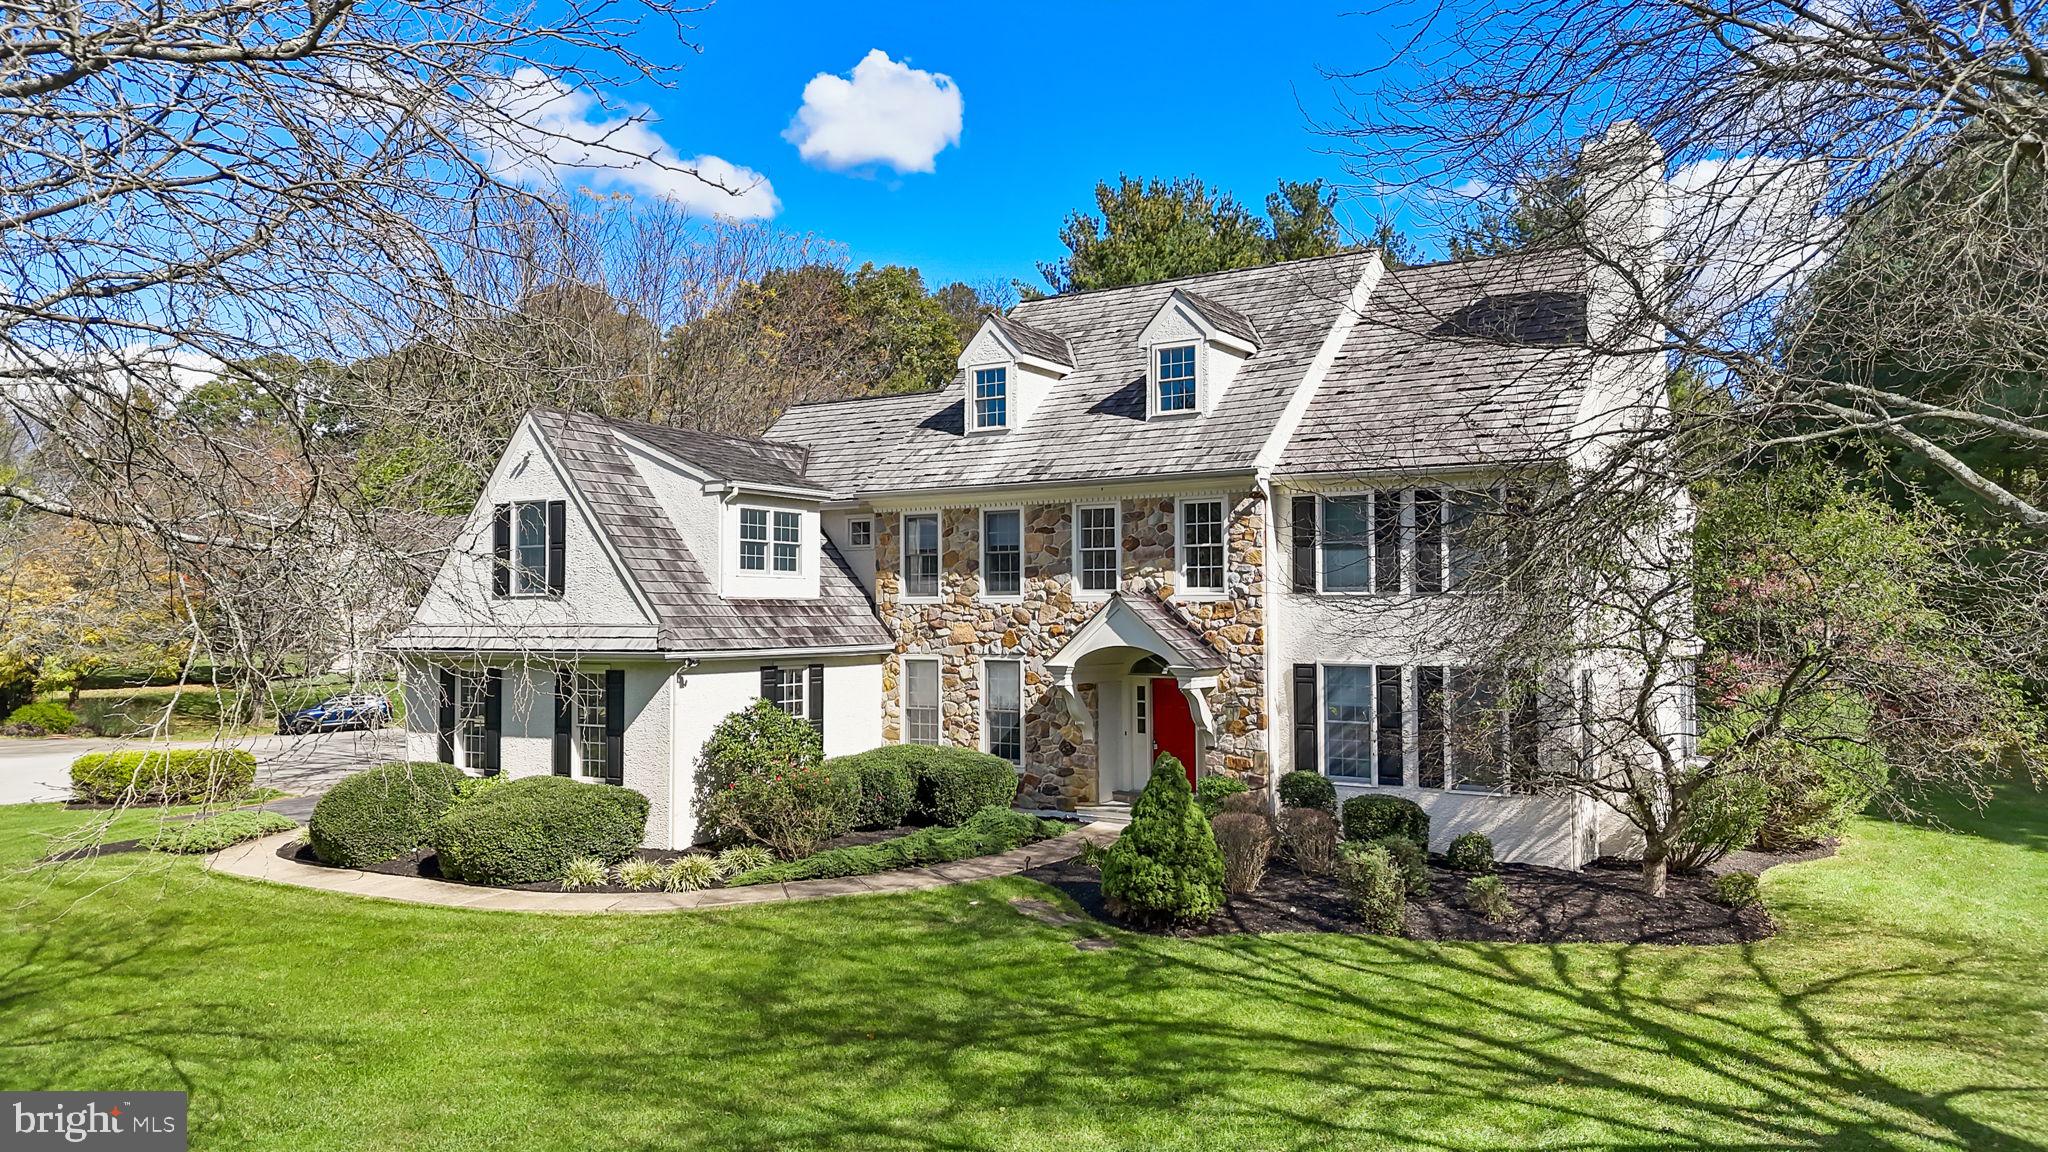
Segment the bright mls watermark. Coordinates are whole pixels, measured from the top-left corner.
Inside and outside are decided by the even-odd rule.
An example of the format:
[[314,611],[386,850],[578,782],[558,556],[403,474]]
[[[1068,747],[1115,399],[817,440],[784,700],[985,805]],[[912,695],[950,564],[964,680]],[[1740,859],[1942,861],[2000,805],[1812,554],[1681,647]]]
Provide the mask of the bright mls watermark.
[[0,1147],[16,1152],[82,1148],[123,1152],[184,1152],[187,1148],[187,1094],[183,1092],[31,1092],[0,1092]]

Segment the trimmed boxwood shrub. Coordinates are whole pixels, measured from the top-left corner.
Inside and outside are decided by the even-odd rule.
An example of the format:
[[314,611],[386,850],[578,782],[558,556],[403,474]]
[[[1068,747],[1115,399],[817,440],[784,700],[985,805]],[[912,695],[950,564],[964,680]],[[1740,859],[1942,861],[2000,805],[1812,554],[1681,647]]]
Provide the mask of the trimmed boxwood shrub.
[[1357,843],[1366,843],[1391,835],[1405,836],[1426,850],[1429,838],[1429,817],[1418,804],[1402,797],[1370,794],[1352,797],[1343,804],[1342,819],[1345,840]]
[[465,777],[457,768],[445,763],[394,761],[343,777],[318,801],[309,821],[309,838],[315,854],[326,863],[344,867],[362,867],[390,860],[425,846],[432,826],[455,805]]
[[1295,770],[1285,774],[1280,778],[1278,790],[1282,808],[1305,808],[1326,811],[1334,817],[1338,814],[1337,795],[1334,785],[1327,778],[1313,771]]
[[900,764],[911,774],[914,797],[909,814],[919,822],[957,826],[983,808],[991,806],[1011,807],[1019,784],[1015,766],[999,757],[971,749],[926,745],[904,744],[875,749],[862,756],[879,756]]
[[443,876],[476,883],[506,885],[560,880],[571,860],[586,856],[614,866],[632,854],[643,842],[649,802],[642,794],[620,787],[551,776],[518,778],[451,809],[432,829],[429,838]]
[[4,726],[11,729],[24,729],[48,735],[60,734],[70,731],[78,725],[78,717],[64,705],[51,701],[41,701],[25,704],[15,709],[6,716]]
[[1101,857],[1101,890],[1111,913],[1142,922],[1199,923],[1208,919],[1224,902],[1224,865],[1207,818],[1194,803],[1182,764],[1168,753],[1155,760],[1150,780],[1133,807],[1131,823]]
[[795,859],[814,853],[821,842],[852,829],[859,800],[858,778],[852,767],[833,761],[768,773],[746,773],[739,775],[709,801],[704,810],[706,819],[728,836],[735,833],[766,846],[783,859]]
[[165,827],[140,841],[142,846],[153,851],[181,854],[199,854],[216,852],[237,844],[297,828],[297,822],[279,813],[256,809],[245,809],[222,813],[199,821]]
[[1709,899],[1716,903],[1738,910],[1760,903],[1760,890],[1759,879],[1756,874],[1737,871],[1714,876],[1709,885]]
[[1355,914],[1371,932],[1392,935],[1401,934],[1406,902],[1406,884],[1397,864],[1384,846],[1378,843],[1361,844],[1346,844],[1339,861],[1338,877]]
[[728,887],[863,875],[995,854],[1065,833],[1069,826],[1059,821],[1044,819],[992,805],[976,813],[957,827],[933,827],[878,843],[836,849],[791,862],[779,863],[740,873],[728,881]]
[[1379,838],[1371,843],[1386,850],[1401,875],[1408,894],[1412,896],[1424,896],[1431,890],[1425,849],[1404,835],[1393,835]]
[[1450,867],[1460,871],[1484,873],[1493,871],[1495,860],[1494,847],[1490,837],[1477,831],[1462,834],[1453,839],[1446,850],[1446,860]]
[[891,828],[902,824],[909,815],[916,794],[911,757],[904,755],[912,746],[888,746],[824,761],[827,766],[837,766],[854,774],[858,782],[859,798],[854,821],[855,829]]
[[1249,786],[1241,779],[1229,776],[1213,775],[1204,777],[1195,786],[1195,801],[1205,814],[1212,819],[1222,811],[1224,802],[1231,796],[1250,792]]
[[256,762],[249,752],[237,749],[190,749],[186,750],[141,750],[83,755],[74,760],[70,770],[74,801],[85,803],[154,802],[180,804],[232,798],[247,792],[253,784]]

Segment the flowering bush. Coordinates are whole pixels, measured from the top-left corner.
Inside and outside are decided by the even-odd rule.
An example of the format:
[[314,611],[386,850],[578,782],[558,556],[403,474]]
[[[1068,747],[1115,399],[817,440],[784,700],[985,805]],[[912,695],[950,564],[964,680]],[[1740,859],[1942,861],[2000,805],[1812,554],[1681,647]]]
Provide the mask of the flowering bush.
[[706,817],[717,827],[729,830],[764,845],[783,859],[792,860],[813,853],[821,842],[850,829],[860,800],[857,775],[835,767],[813,764],[781,770],[738,774],[710,799]]

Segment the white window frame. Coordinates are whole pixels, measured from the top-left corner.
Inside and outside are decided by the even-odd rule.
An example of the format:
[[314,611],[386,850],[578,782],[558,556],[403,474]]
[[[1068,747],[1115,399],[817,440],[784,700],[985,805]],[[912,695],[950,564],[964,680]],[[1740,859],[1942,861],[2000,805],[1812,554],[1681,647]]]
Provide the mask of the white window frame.
[[[794,578],[802,575],[802,560],[804,549],[804,514],[800,511],[785,509],[772,509],[770,517],[770,542],[769,575]],[[781,539],[786,519],[793,519],[794,538],[790,540]],[[783,555],[782,548],[789,547],[789,568],[782,567]]]
[[[1316,495],[1316,588],[1318,594],[1341,597],[1381,596],[1375,585],[1377,570],[1377,535],[1374,529],[1377,506],[1383,490],[1361,489]],[[1327,509],[1332,501],[1365,499],[1365,546],[1366,586],[1361,588],[1330,588],[1327,579],[1326,546],[1330,537],[1327,525]]]
[[[1025,550],[1024,546],[1025,524],[1024,510],[1020,507],[990,507],[979,510],[978,517],[980,565],[978,599],[998,603],[1016,603],[1023,601],[1026,582]],[[1013,593],[993,593],[989,580],[989,544],[988,521],[990,515],[1015,514],[1017,522],[1018,589]]]
[[809,670],[804,664],[791,667],[776,666],[778,684],[778,704],[785,713],[801,721],[809,722],[808,696]]
[[[1076,503],[1072,510],[1069,563],[1074,596],[1079,599],[1096,600],[1106,599],[1122,586],[1124,563],[1122,501]],[[1115,563],[1115,576],[1109,589],[1091,590],[1085,587],[1085,559],[1082,543],[1082,515],[1085,511],[1107,509],[1112,510],[1111,549]]]
[[[944,523],[943,512],[906,512],[899,514],[899,571],[900,599],[905,602],[920,603],[936,602],[943,596],[945,583],[944,558]],[[908,529],[909,520],[929,517],[935,524],[934,536],[937,561],[935,587],[931,593],[912,593],[911,588],[910,544],[911,534]]]
[[595,774],[589,771],[590,761],[585,742],[585,730],[590,727],[589,714],[593,709],[587,702],[586,691],[595,699],[597,742],[600,748],[606,747],[606,718],[603,711],[608,705],[605,689],[606,674],[602,669],[590,671],[579,668],[571,672],[571,707],[570,774],[572,778],[604,782],[608,777],[601,771]]
[[[1025,684],[1024,663],[1021,659],[1007,658],[984,658],[981,662],[981,750],[1000,757],[1021,769],[1024,761],[1025,709],[1024,692]],[[1018,743],[1017,756],[1012,759],[996,751],[993,745],[993,682],[990,671],[996,665],[1014,667],[1017,677],[1017,697]]]
[[[551,596],[548,578],[549,553],[553,542],[549,536],[548,500],[511,502],[508,506],[509,526],[509,568],[508,595],[514,598],[545,598]],[[521,536],[522,509],[539,509],[540,539],[539,544],[540,564],[530,569],[521,562],[522,543]],[[525,583],[529,578],[535,583],[530,586]]]
[[847,520],[847,532],[848,548],[854,550],[871,550],[874,545],[873,529],[874,521],[872,517],[852,517]]
[[[1229,547],[1231,502],[1227,497],[1213,496],[1182,497],[1176,501],[1174,529],[1175,587],[1174,598],[1178,600],[1197,601],[1219,600],[1228,598],[1230,590],[1230,566]],[[1186,543],[1187,509],[1189,505],[1215,503],[1219,509],[1220,586],[1213,588],[1192,588],[1187,580]]]
[[935,714],[936,739],[926,746],[945,746],[943,663],[937,656],[905,656],[899,660],[899,706],[900,718],[898,743],[903,744],[926,744],[912,738],[911,704],[910,691],[912,678],[909,670],[915,665],[929,665],[934,669],[935,698],[932,709]]
[[[735,510],[735,568],[741,575],[751,578],[797,578],[802,576],[804,543],[803,515],[801,511],[764,505],[736,505]],[[747,535],[747,517],[750,512],[761,515],[763,536],[756,540],[750,540]],[[761,547],[761,567],[747,567],[747,550],[748,543],[758,543]],[[796,537],[793,542],[778,538],[786,519],[794,516]],[[786,546],[793,548],[792,567],[782,568],[781,548]]]
[[[1148,418],[1177,418],[1199,415],[1203,410],[1203,369],[1202,340],[1181,340],[1155,344],[1148,348],[1147,393]],[[1161,404],[1161,359],[1164,352],[1188,350],[1192,361],[1192,394],[1190,406],[1185,408],[1167,409]]]
[[[994,364],[969,369],[968,388],[966,399],[968,414],[967,424],[970,431],[975,433],[998,432],[1007,430],[1011,425],[1010,419],[1013,396],[1008,386],[1014,374],[1010,364]],[[987,423],[982,421],[980,412],[982,379],[984,373],[999,373],[1000,391],[992,397],[1002,404],[1003,421]]]
[[[1436,792],[1419,786],[1419,700],[1414,699],[1413,687],[1416,665],[1372,662],[1335,661],[1317,664],[1317,721],[1318,761],[1315,770],[1331,781],[1357,787],[1391,791],[1402,790]],[[1367,716],[1367,776],[1333,775],[1328,771],[1330,755],[1328,692],[1332,668],[1363,671],[1366,675],[1368,699]],[[1400,783],[1382,783],[1379,745],[1381,710],[1379,672],[1394,667],[1401,700],[1399,768]],[[1443,790],[1450,790],[1449,745],[1446,734],[1446,786]]]
[[[737,570],[744,574],[768,575],[772,538],[772,519],[769,514],[770,510],[764,506],[738,506],[736,510],[736,535],[737,547],[735,558]],[[758,513],[760,517],[761,536],[756,541],[748,538],[748,517],[750,513]],[[760,561],[758,566],[747,565],[749,543],[757,543],[760,548]]]
[[[488,692],[488,671],[457,669],[452,670],[455,693],[454,709],[455,725],[451,741],[455,766],[466,773],[479,774],[484,770],[484,742],[486,738],[486,703]],[[473,754],[469,745],[472,735],[476,745]]]

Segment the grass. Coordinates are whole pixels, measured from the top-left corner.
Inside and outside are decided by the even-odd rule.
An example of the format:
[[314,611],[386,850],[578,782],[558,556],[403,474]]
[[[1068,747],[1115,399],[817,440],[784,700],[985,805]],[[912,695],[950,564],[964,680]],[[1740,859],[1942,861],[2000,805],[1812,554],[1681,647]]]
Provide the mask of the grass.
[[[1710,948],[1461,945],[1305,936],[1179,941],[1037,922],[1009,907],[1009,897],[1059,898],[1020,878],[911,894],[646,917],[558,918],[418,908],[208,876],[191,859],[136,855],[0,877],[0,1063],[9,1089],[189,1089],[196,1149],[626,1149],[1595,1148],[2041,1148],[2048,1131],[2048,804],[2028,793],[1950,832],[1862,820],[1838,858],[1772,871],[1762,890],[1786,931],[1756,946]],[[0,861],[21,866],[81,814],[29,805],[0,809]],[[1113,951],[1078,952],[1072,942],[1094,932],[1116,941]]]
[[[264,703],[264,720],[255,724],[232,724],[243,689],[229,684],[201,683],[82,689],[76,714],[106,735],[129,736],[155,733],[162,727],[168,739],[205,739],[220,735],[257,735],[275,732],[277,711],[311,706],[335,694],[351,691],[382,692],[392,701],[395,723],[403,722],[403,700],[394,683],[371,681],[359,685],[345,677],[327,676],[273,685],[275,698]],[[42,694],[38,699],[63,703],[68,694],[61,691]]]

